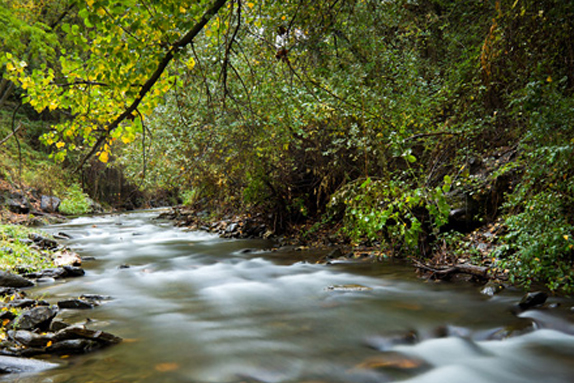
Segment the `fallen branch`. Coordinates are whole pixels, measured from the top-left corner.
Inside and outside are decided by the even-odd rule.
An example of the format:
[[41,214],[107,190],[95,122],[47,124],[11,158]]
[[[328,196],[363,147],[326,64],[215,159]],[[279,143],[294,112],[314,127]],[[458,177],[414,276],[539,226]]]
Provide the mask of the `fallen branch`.
[[423,263],[415,259],[411,259],[416,268],[426,271],[431,272],[434,276],[438,276],[442,278],[446,278],[453,274],[461,273],[462,274],[468,274],[483,279],[488,279],[488,268],[483,266],[479,266],[466,264],[458,264],[442,267],[433,267],[429,265]]

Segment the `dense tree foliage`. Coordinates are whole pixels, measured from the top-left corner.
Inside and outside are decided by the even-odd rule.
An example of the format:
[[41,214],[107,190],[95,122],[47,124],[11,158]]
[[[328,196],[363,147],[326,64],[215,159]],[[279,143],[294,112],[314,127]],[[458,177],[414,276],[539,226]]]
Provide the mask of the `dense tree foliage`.
[[2,60],[4,78],[17,85],[25,103],[55,112],[60,120],[43,140],[54,147],[56,159],[77,162],[91,153],[118,168],[145,189],[171,189],[189,204],[215,202],[236,208],[263,211],[278,231],[307,219],[340,221],[349,240],[376,243],[391,252],[429,257],[450,239],[449,230],[467,231],[501,218],[507,231],[492,261],[521,283],[543,282],[554,289],[572,290],[574,245],[574,135],[574,3],[555,0],[473,0],[461,2],[442,0],[327,0],[175,2],[90,0],[85,2],[63,1],[26,2],[33,13],[9,2],[1,2],[0,13],[5,29]]

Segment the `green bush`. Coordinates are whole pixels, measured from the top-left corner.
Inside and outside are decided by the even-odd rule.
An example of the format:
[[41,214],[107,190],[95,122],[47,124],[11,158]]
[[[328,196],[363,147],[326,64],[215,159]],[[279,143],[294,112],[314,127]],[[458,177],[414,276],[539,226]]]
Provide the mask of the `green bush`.
[[89,196],[82,191],[81,187],[77,184],[73,184],[68,190],[59,207],[59,211],[64,214],[71,215],[80,215],[89,213],[92,210]]

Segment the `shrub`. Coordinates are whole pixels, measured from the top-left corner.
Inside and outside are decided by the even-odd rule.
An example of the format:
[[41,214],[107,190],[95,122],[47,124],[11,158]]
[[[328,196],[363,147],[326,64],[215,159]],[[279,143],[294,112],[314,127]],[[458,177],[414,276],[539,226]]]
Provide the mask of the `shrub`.
[[77,184],[73,184],[68,190],[59,207],[59,211],[64,214],[72,215],[76,215],[87,214],[92,210],[89,196],[82,191],[81,187]]

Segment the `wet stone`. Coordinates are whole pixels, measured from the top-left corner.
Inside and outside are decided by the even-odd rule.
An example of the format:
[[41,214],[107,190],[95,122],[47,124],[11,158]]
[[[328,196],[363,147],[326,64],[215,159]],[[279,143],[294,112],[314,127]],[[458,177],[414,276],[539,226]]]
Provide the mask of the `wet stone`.
[[97,304],[89,301],[80,299],[72,298],[73,299],[68,299],[60,301],[57,304],[60,309],[91,309],[98,305]]
[[536,292],[531,292],[525,295],[522,299],[518,305],[521,309],[525,310],[539,306],[543,305],[546,301],[548,297],[546,293],[538,291]]
[[13,287],[17,288],[24,287],[29,287],[34,285],[34,283],[28,279],[21,276],[4,271],[0,271],[0,287]]
[[367,339],[366,343],[368,347],[381,351],[387,351],[391,350],[394,346],[399,345],[412,345],[416,343],[418,339],[417,333],[414,331],[409,331],[403,333],[391,334],[384,336],[377,336]]
[[49,307],[45,306],[40,306],[24,311],[18,316],[15,321],[15,327],[19,329],[25,330],[29,330],[38,328],[43,329],[47,329],[51,322],[58,312],[57,308],[53,306]]
[[13,357],[9,356],[0,356],[0,374],[24,373],[25,372],[37,372],[51,368],[58,367],[58,364],[50,363],[38,360],[29,359]]
[[490,281],[485,285],[484,285],[480,292],[484,295],[489,296],[493,296],[501,292],[504,288],[504,286],[500,283],[494,281]]
[[27,347],[39,348],[44,347],[52,341],[52,337],[49,335],[40,335],[30,331],[24,330],[19,330],[15,331],[9,331],[8,334],[10,337],[18,343]]
[[326,290],[328,291],[349,292],[371,291],[373,289],[372,288],[365,286],[357,284],[346,284],[344,285],[332,285],[327,287]]
[[26,298],[24,299],[16,299],[11,301],[8,305],[9,307],[16,308],[27,308],[35,306],[47,306],[50,304],[47,302],[42,300],[40,301],[33,299]]

